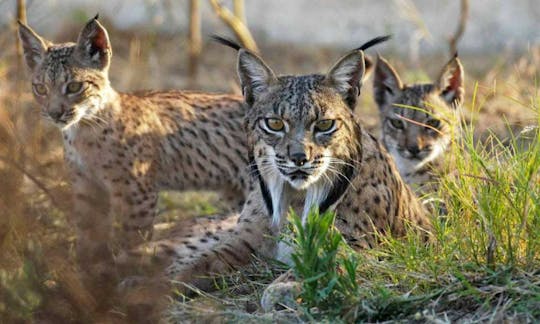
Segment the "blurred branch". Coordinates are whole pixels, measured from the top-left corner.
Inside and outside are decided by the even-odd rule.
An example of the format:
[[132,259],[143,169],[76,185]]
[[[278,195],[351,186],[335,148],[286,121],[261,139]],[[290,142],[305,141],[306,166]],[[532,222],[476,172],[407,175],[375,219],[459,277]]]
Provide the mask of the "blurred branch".
[[219,0],[210,0],[213,9],[218,16],[234,33],[243,46],[248,49],[254,52],[258,52],[258,48],[246,24],[243,22],[241,17],[238,17],[220,3]]
[[[16,23],[17,27],[15,30],[16,48],[17,57],[18,71],[21,71],[23,67],[24,62],[23,59],[23,51],[21,41],[18,34],[18,26]],[[17,20],[25,24],[27,23],[26,6],[25,0],[16,0],[16,8]]]
[[409,45],[410,49],[410,54],[411,60],[415,66],[419,66],[420,59],[419,58],[419,52],[420,42],[423,40],[431,41],[432,36],[427,27],[417,8],[414,3],[410,0],[395,0],[397,7],[398,11],[403,18],[413,24],[415,28],[410,39]]
[[63,210],[62,206],[58,203],[54,196],[46,186],[38,179],[21,166],[15,161],[9,158],[2,156],[0,156],[0,160],[7,164],[11,165],[13,167],[28,178],[29,179],[41,190],[48,196],[51,201],[52,204],[57,208],[61,210]]
[[200,4],[199,0],[190,0],[189,5],[189,33],[188,37],[189,73],[190,78],[192,79],[196,78],[198,70],[199,57],[201,52],[202,47],[201,42],[201,29]]
[[245,9],[244,0],[233,0],[233,6],[234,14],[243,24],[247,26],[246,18],[245,13]]
[[461,0],[461,6],[459,23],[454,35],[450,37],[449,42],[450,51],[450,55],[454,55],[457,51],[457,44],[463,35],[465,30],[469,14],[469,0]]

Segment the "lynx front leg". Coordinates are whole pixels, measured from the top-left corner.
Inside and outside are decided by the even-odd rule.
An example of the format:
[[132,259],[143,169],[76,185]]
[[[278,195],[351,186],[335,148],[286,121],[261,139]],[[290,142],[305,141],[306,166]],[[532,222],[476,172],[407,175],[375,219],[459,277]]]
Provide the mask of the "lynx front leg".
[[151,239],[153,227],[153,221],[156,214],[156,210],[158,194],[153,185],[144,179],[126,178],[122,182],[118,181],[111,186],[111,213],[118,224],[117,230],[115,236],[115,240],[121,251],[125,251]]
[[251,194],[246,201],[238,222],[237,226],[217,234],[219,243],[209,248],[203,248],[190,244],[178,245],[175,250],[178,256],[168,270],[168,275],[177,281],[196,285],[203,289],[207,288],[208,281],[205,277],[209,275],[223,274],[248,264],[252,258],[253,253],[272,257],[275,253],[275,234],[270,228],[271,217],[262,202],[255,199],[261,194],[257,192]]

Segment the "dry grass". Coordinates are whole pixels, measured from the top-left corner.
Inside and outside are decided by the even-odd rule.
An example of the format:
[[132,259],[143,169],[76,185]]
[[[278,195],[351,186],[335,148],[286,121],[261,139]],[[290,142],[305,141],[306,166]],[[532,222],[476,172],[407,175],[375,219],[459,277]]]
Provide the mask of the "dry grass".
[[[100,308],[92,295],[83,288],[74,260],[73,246],[74,240],[73,227],[69,220],[69,188],[62,160],[62,147],[59,131],[40,120],[38,110],[29,90],[28,75],[17,64],[14,48],[14,30],[4,30],[0,35],[0,108],[0,252],[0,322],[52,322],[101,321],[121,322],[126,320],[126,311],[118,301],[112,301],[110,307]],[[177,35],[140,34],[111,30],[114,56],[111,74],[112,83],[118,90],[132,90],[144,88],[192,88],[213,91],[238,91],[234,69],[235,54],[212,44],[204,44],[198,80],[185,79],[188,71],[185,39]],[[484,77],[467,77],[467,93],[472,94],[478,80],[477,101],[483,109],[478,113],[466,112],[467,118],[477,123],[477,138],[481,140],[489,127],[504,137],[507,133],[506,121],[518,128],[532,120],[531,101],[537,98],[537,67],[540,62],[540,50],[533,49],[510,63],[508,57],[481,58],[495,64],[475,73]],[[275,276],[274,267],[260,261],[255,268],[234,274],[225,279],[227,288],[215,295],[207,295],[195,303],[186,303],[172,312],[176,319],[216,321],[227,319],[251,322],[300,321],[297,313],[284,311],[263,315],[257,303],[264,285]],[[324,71],[344,51],[339,49],[303,48],[291,49],[291,45],[265,44],[260,50],[276,72],[301,73]],[[179,218],[214,212],[220,210],[216,196],[192,194],[188,197],[169,193],[163,195],[160,204],[161,211],[159,222],[173,221]],[[448,278],[448,291],[430,302],[428,297],[421,302],[436,305],[421,316],[459,320],[491,320],[494,313],[478,309],[469,309],[472,315],[453,314],[454,309],[473,303],[452,294],[452,287],[463,283],[455,278]],[[369,85],[363,93],[358,116],[369,129],[377,132],[377,116]],[[495,291],[499,296],[513,296],[506,286],[479,281],[473,283],[487,293]],[[538,286],[537,275],[524,272],[516,280],[526,280],[533,288]],[[405,80],[425,79],[425,72],[414,71],[405,74]],[[425,66],[442,66],[446,58],[426,59]],[[74,40],[77,35],[71,32],[54,38],[59,41]],[[469,62],[475,62],[480,59],[464,57],[463,61],[467,72]],[[503,310],[507,299],[501,298],[497,303],[498,310]],[[443,297],[450,301],[441,304],[450,309],[438,309]],[[398,62],[399,71],[405,71],[407,66]],[[429,75],[434,76],[437,71],[429,69]],[[69,26],[65,30],[79,30]],[[351,44],[352,49],[360,44]]]

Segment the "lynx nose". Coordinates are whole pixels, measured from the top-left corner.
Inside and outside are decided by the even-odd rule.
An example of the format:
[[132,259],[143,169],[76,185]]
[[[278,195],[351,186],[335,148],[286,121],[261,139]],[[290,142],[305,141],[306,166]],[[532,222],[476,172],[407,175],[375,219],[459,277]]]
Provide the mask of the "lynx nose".
[[308,161],[307,158],[306,154],[302,152],[298,152],[300,153],[295,153],[290,156],[291,161],[297,166],[302,166]]
[[412,155],[417,155],[420,151],[419,146],[415,145],[413,146],[408,146],[407,149]]
[[56,121],[60,119],[64,112],[63,109],[56,109],[58,110],[53,110],[49,111],[49,116]]

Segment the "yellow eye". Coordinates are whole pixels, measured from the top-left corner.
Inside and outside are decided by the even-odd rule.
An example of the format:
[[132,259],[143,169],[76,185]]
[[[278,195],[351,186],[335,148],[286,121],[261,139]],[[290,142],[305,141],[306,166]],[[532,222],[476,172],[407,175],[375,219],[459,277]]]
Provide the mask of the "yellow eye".
[[326,120],[321,120],[316,122],[315,127],[315,131],[319,132],[323,132],[328,131],[333,128],[334,124],[335,124],[335,120],[328,119]]
[[76,93],[80,91],[82,87],[82,82],[71,82],[67,85],[66,90],[66,92],[67,94],[71,94]]
[[34,91],[37,95],[42,96],[46,95],[48,91],[46,86],[43,84],[33,84]]
[[284,128],[284,123],[281,119],[275,118],[267,118],[265,121],[268,128],[273,131],[282,131]]

